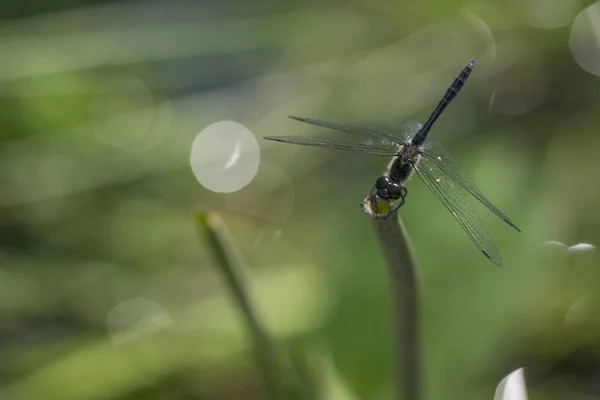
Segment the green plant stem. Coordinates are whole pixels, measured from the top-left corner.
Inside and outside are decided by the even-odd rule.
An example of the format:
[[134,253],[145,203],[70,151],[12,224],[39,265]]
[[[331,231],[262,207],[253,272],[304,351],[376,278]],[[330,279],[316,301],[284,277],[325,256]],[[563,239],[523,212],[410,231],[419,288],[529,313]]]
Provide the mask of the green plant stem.
[[[395,354],[397,391],[399,400],[419,400],[421,395],[420,388],[420,358],[418,284],[417,265],[409,238],[402,222],[395,211],[385,219],[373,211],[371,199],[367,198],[363,204],[365,211],[372,219],[372,223],[386,262],[391,283],[391,291],[395,321]],[[377,210],[386,209],[387,204],[378,204]]]
[[286,387],[288,383],[285,379],[284,370],[278,358],[276,347],[270,336],[262,326],[257,317],[243,283],[244,279],[241,272],[242,261],[231,240],[220,217],[215,213],[204,213],[200,212],[195,215],[198,229],[206,238],[213,253],[217,265],[220,269],[231,292],[237,307],[239,308],[253,338],[257,360],[265,381],[266,387],[272,398],[276,400],[286,400],[291,397]]

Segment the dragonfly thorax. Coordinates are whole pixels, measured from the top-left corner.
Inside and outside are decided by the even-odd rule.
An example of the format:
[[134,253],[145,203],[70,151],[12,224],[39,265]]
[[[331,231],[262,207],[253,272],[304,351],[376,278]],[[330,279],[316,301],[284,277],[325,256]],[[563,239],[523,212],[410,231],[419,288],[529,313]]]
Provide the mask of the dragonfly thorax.
[[400,183],[407,181],[410,177],[414,170],[414,166],[420,158],[419,147],[408,144],[404,144],[400,149],[398,154],[391,163],[389,169],[388,174],[391,180]]

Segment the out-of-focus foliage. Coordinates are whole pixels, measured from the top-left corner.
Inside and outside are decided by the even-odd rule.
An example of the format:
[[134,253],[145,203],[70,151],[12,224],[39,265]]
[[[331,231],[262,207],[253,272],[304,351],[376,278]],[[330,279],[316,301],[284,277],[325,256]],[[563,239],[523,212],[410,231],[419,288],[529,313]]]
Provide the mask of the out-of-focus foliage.
[[[198,204],[221,213],[246,262],[251,295],[269,331],[299,356],[326,399],[389,399],[393,390],[391,322],[387,277],[370,225],[358,206],[389,160],[378,157],[264,142],[262,136],[318,132],[285,117],[291,114],[342,122],[387,119],[425,119],[455,74],[473,57],[478,62],[468,83],[430,132],[469,171],[482,191],[524,231],[519,235],[483,208],[479,208],[505,262],[499,269],[481,256],[447,211],[417,178],[408,183],[409,195],[401,213],[421,264],[425,394],[432,399],[492,399],[497,384],[509,373],[523,366],[532,399],[536,392],[572,399],[597,395],[600,366],[597,261],[541,245],[547,241],[600,243],[600,123],[598,105],[600,62],[598,5],[575,0],[379,1],[84,1],[64,0],[60,2],[2,2],[0,16],[0,399],[256,399],[266,396],[252,356],[247,333],[204,243],[198,241],[191,212]],[[249,129],[258,142],[256,177],[235,193],[211,193],[196,180],[189,160],[233,180],[248,169],[234,169],[245,149],[237,149],[228,159],[194,158],[191,146],[205,127],[221,120],[233,120]]]

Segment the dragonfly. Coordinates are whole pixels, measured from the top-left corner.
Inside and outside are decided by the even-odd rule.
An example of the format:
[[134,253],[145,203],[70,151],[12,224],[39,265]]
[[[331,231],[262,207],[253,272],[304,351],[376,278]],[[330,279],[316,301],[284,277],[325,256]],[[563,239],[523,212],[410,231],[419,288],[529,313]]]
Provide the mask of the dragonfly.
[[476,62],[472,59],[452,82],[424,125],[414,121],[409,121],[400,126],[387,126],[381,123],[357,125],[338,124],[315,119],[291,116],[291,119],[344,133],[340,139],[325,137],[291,136],[265,136],[267,140],[300,145],[361,152],[372,155],[393,157],[384,175],[377,179],[371,192],[371,196],[395,205],[383,218],[397,211],[405,203],[408,192],[405,184],[415,172],[452,215],[483,255],[497,265],[502,265],[502,261],[494,242],[491,238],[469,199],[469,195],[477,200],[497,216],[517,231],[522,232],[508,217],[488,200],[454,161],[439,148],[425,143],[428,134],[437,119],[463,87],[473,70]]

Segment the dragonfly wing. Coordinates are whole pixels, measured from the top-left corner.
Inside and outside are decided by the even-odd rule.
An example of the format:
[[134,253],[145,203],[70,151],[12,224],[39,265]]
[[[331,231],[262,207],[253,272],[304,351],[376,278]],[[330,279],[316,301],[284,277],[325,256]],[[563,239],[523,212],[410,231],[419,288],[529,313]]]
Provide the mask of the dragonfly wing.
[[422,180],[451,213],[474,243],[484,255],[497,265],[502,265],[502,261],[494,243],[483,224],[481,219],[476,212],[466,196],[461,185],[453,180],[437,163],[433,162],[426,158],[421,158],[414,166],[417,173]]
[[318,137],[296,136],[267,136],[263,139],[274,141],[316,147],[321,147],[335,149],[355,151],[374,155],[387,156],[396,156],[400,145],[381,145],[370,143],[355,143],[347,141],[327,139]]
[[441,170],[455,181],[480,202],[484,205],[505,222],[518,231],[522,232],[509,218],[490,202],[472,182],[466,173],[462,171],[458,164],[440,148],[438,147],[431,150],[421,151],[424,157],[428,159],[433,163]]
[[418,122],[413,120],[375,120],[373,121],[362,121],[355,126],[365,130],[379,132],[398,141],[405,142],[413,135],[417,133],[423,126]]
[[302,122],[335,130],[354,134],[371,138],[375,138],[385,144],[393,144],[397,146],[406,142],[406,138],[415,134],[422,127],[417,121],[375,121],[363,122],[356,124],[339,124],[315,119],[291,116],[289,118]]

